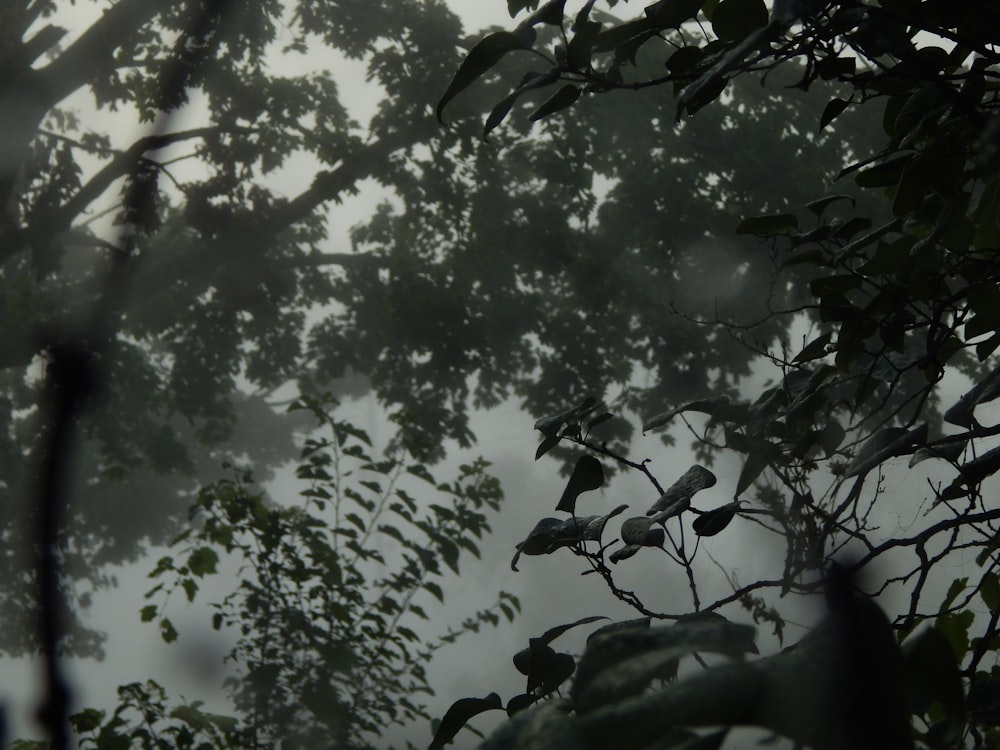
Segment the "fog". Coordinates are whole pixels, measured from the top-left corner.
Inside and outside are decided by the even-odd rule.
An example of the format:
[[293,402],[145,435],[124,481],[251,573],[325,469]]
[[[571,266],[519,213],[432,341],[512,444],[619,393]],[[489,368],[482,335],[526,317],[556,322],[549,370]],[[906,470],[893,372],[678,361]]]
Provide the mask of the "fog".
[[[441,637],[509,592],[521,602],[515,621],[482,626],[438,650],[426,666],[432,694],[413,698],[439,719],[455,700],[498,692],[505,702],[526,689],[511,657],[548,629],[596,615],[618,622],[638,615],[567,547],[510,561],[541,518],[552,517],[582,446],[571,443],[536,459],[540,419],[567,412],[589,395],[613,407],[614,418],[593,430],[593,444],[642,466],[667,488],[695,464],[708,465],[717,482],[691,499],[699,513],[741,499],[751,510],[717,536],[687,537],[691,574],[654,547],[613,565],[616,585],[671,622],[692,609],[691,579],[703,605],[726,597],[746,583],[781,579],[788,554],[780,539],[752,519],[766,517],[752,489],[739,493],[743,455],[695,445],[712,416],[697,410],[643,435],[648,418],[693,400],[721,396],[752,402],[786,374],[763,354],[802,346],[815,322],[806,314],[769,315],[776,309],[795,310],[809,290],[794,271],[778,282],[778,265],[755,237],[731,235],[740,218],[778,210],[827,191],[846,154],[873,140],[873,123],[855,120],[816,136],[788,118],[816,119],[826,94],[783,105],[781,84],[743,86],[678,128],[665,91],[583,98],[578,108],[532,126],[523,105],[485,142],[481,121],[520,73],[503,67],[450,105],[448,127],[436,125],[431,112],[462,56],[455,21],[436,3],[399,3],[399,31],[387,3],[365,18],[305,20],[288,6],[256,62],[230,38],[189,75],[189,100],[171,112],[146,116],[171,50],[200,50],[178,30],[184,19],[144,18],[108,59],[95,52],[87,73],[52,104],[16,162],[0,166],[29,186],[20,192],[3,183],[38,236],[56,225],[88,248],[23,239],[23,253],[0,271],[7,308],[3,405],[9,421],[3,456],[5,623],[0,630],[0,693],[10,738],[43,738],[36,713],[44,695],[32,578],[35,475],[47,433],[45,380],[51,347],[76,335],[98,350],[99,396],[79,417],[67,479],[63,549],[67,680],[73,709],[115,710],[117,686],[154,679],[173,700],[200,701],[215,714],[238,712],[224,682],[247,669],[227,658],[240,641],[239,627],[212,628],[213,607],[251,575],[234,554],[198,582],[192,602],[178,588],[164,604],[150,574],[179,532],[203,529],[206,515],[186,514],[201,488],[232,477],[231,464],[251,472],[272,507],[308,507],[296,469],[306,440],[330,434],[287,406],[300,396],[329,392],[341,402],[332,415],[369,433],[372,454],[428,466],[439,484],[451,482],[478,456],[487,460],[505,495],[476,556],[462,554],[459,575],[442,568],[443,604],[421,591],[414,600],[431,616],[404,620],[423,644]],[[874,539],[906,534],[932,512],[933,485],[952,480],[939,463],[894,458],[863,487],[882,496],[866,521]],[[602,543],[618,538],[622,519],[643,515],[660,494],[646,477],[604,453],[605,486],[579,496],[577,516],[604,515],[623,503],[630,509],[609,523]],[[156,161],[155,221],[120,213],[138,165],[79,198],[139,137],[206,130],[134,155]],[[776,584],[760,595],[787,623],[779,638],[766,618],[757,622],[760,653],[772,653],[804,636],[827,611],[818,593],[782,595]],[[55,16],[34,18],[28,29],[63,26],[68,33],[33,66],[55,65],[100,20],[105,4],[58,2]],[[467,36],[512,23],[504,2],[450,0]],[[427,746],[434,732],[421,718],[386,727],[376,746]],[[966,572],[964,560],[948,558],[926,583],[937,593]],[[552,645],[577,655],[600,622],[572,629]],[[970,386],[967,378],[952,370],[941,383],[940,403],[948,405]],[[395,570],[409,550],[385,535],[371,544]],[[887,611],[905,611],[907,592],[901,585],[882,594]],[[750,609],[736,601],[719,610],[733,621],[753,623]],[[816,492],[836,496],[837,476],[817,470]],[[425,511],[440,488],[416,484],[415,497]],[[485,733],[506,718],[495,711],[471,722]],[[168,616],[178,638],[164,643],[159,617]],[[109,307],[110,333],[87,326]],[[128,272],[120,272],[116,253],[130,241]],[[466,730],[454,747],[474,748],[480,739]],[[797,155],[788,170],[773,167],[784,152]],[[296,29],[310,22],[317,32],[301,40]],[[141,623],[140,609],[165,606]],[[719,320],[761,325],[726,329]],[[845,557],[866,551],[848,543]]]

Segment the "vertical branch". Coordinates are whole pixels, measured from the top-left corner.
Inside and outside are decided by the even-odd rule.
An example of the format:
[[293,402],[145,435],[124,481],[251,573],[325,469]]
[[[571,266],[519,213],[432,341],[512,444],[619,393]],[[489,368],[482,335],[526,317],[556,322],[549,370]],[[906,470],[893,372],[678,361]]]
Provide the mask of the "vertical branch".
[[[38,449],[36,512],[36,571],[38,624],[44,668],[45,693],[38,715],[48,732],[52,750],[70,750],[69,706],[71,694],[59,660],[64,605],[60,584],[58,543],[60,524],[65,505],[65,481],[73,444],[75,422],[87,399],[99,382],[98,364],[106,362],[122,315],[138,235],[144,231],[140,207],[155,211],[148,185],[142,184],[150,169],[142,153],[136,153],[127,179],[121,219],[122,229],[118,248],[86,333],[73,341],[64,341],[56,334],[43,332],[40,343],[50,359],[46,372],[45,395],[49,413],[47,428],[43,431]],[[165,114],[153,128],[155,136],[165,133],[172,111],[183,102],[194,66],[210,61],[212,35],[220,23],[227,0],[208,0],[199,10],[193,9],[191,22],[179,44],[180,53],[163,78],[161,95]],[[192,48],[201,53],[192,59]]]
[[39,452],[38,479],[38,493],[35,508],[38,515],[36,575],[38,603],[38,623],[45,676],[45,699],[39,711],[41,721],[48,728],[52,750],[69,750],[68,710],[69,702],[69,689],[61,670],[59,659],[62,599],[60,589],[58,558],[58,534],[63,507],[63,485],[72,447],[74,421],[95,384],[92,354],[83,347],[63,344],[51,344],[48,348],[51,359],[46,371],[46,393],[51,412],[47,434],[43,434]]

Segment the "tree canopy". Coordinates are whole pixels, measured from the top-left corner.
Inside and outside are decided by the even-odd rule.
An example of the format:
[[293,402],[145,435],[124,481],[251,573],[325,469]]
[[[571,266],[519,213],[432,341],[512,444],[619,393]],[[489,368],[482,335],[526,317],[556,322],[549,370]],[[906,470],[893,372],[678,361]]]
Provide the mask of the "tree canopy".
[[[13,3],[6,12],[2,91],[6,138],[2,157],[5,336],[2,373],[6,419],[0,474],[7,504],[0,649],[15,655],[33,648],[32,595],[22,536],[45,418],[42,370],[68,344],[97,356],[97,387],[82,418],[70,503],[60,524],[62,565],[77,602],[111,581],[101,566],[137,559],[149,542],[163,543],[179,532],[193,492],[227,460],[251,464],[258,479],[297,454],[292,431],[306,427],[273,409],[286,391],[350,393],[372,388],[400,424],[402,442],[422,460],[440,459],[448,440],[469,444],[468,409],[514,396],[538,411],[564,398],[568,379],[575,394],[624,386],[648,368],[656,384],[640,404],[694,393],[693,384],[711,380],[724,389],[747,370],[750,355],[726,336],[710,339],[682,317],[721,311],[751,318],[767,313],[756,290],[756,244],[724,232],[736,209],[749,213],[788,207],[769,154],[746,158],[738,169],[705,176],[700,167],[737,138],[760,140],[780,122],[798,122],[809,111],[787,105],[776,91],[747,88],[738,116],[705,117],[697,135],[659,146],[636,123],[673,118],[671,106],[658,97],[623,98],[614,108],[594,107],[579,121],[544,120],[533,137],[483,145],[471,120],[441,132],[429,97],[454,71],[463,39],[459,21],[439,2],[402,2],[365,13],[346,3],[120,2],[105,9],[51,2]],[[368,122],[353,118],[333,74],[316,61],[318,49],[361,64],[384,95]],[[851,144],[829,134],[812,140],[806,122],[784,134],[780,148],[801,152],[802,180],[822,181],[811,165],[838,162]],[[370,217],[353,217],[352,248],[334,246],[343,229],[331,223],[330,206],[374,184],[390,196]],[[687,279],[662,270],[653,293],[646,273],[664,258],[680,258],[713,294],[693,295]],[[102,638],[74,621],[64,645],[72,653],[99,654]],[[500,90],[496,83],[478,93],[483,102]],[[630,428],[622,422],[608,436],[625,438]]]
[[[493,135],[505,120],[517,124],[522,97],[543,91],[529,118],[573,118],[581,105],[595,100],[613,108],[612,92],[653,89],[672,93],[681,134],[703,117],[728,111],[746,79],[788,76],[787,102],[823,91],[827,100],[813,126],[821,132],[852,112],[882,126],[881,142],[869,151],[854,149],[832,193],[809,194],[795,181],[785,183],[791,209],[744,216],[734,231],[755,236],[774,254],[778,289],[805,280],[807,303],[770,313],[794,316],[811,331],[801,344],[760,347],[778,373],[764,392],[734,399],[707,385],[697,399],[673,399],[643,414],[645,432],[685,420],[707,462],[725,451],[742,457],[730,501],[708,508],[693,497],[718,483],[715,474],[700,464],[662,484],[655,470],[590,433],[613,417],[598,397],[573,403],[535,423],[542,439],[536,456],[567,442],[582,451],[555,510],[570,517],[543,518],[518,546],[516,558],[570,550],[641,618],[602,627],[592,635],[579,661],[548,645],[574,623],[549,630],[513,661],[527,678],[527,691],[505,703],[511,718],[483,747],[720,747],[732,726],[751,723],[810,747],[992,747],[996,741],[998,582],[996,567],[997,512],[989,481],[1000,467],[989,403],[997,397],[997,230],[1000,10],[996,3],[878,2],[786,2],[769,8],[757,0],[659,0],[624,18],[606,13],[594,2],[508,2],[516,27],[481,37],[454,73],[437,106],[439,119],[482,77],[512,60],[542,62],[543,71],[521,63],[506,94],[489,103],[484,132]],[[709,572],[694,562],[713,537],[738,532],[781,539],[786,549],[773,574],[744,584],[728,577],[731,593],[707,602],[699,596]],[[826,593],[829,618],[791,648],[757,660],[753,630],[730,621],[741,608],[783,640],[789,598]],[[687,574],[691,603],[662,609],[617,582],[627,559],[664,560]],[[577,495],[603,485],[605,464],[640,472],[651,482],[650,497],[631,518],[624,503],[605,515],[577,516]],[[902,456],[910,469],[936,458],[924,497],[892,498],[882,481],[899,469]],[[443,745],[472,715],[505,705],[498,697],[449,710],[433,746]],[[727,654],[729,665],[701,664],[678,673],[678,660],[691,652]],[[718,316],[704,322],[754,341],[743,321]],[[945,385],[971,378],[962,395],[937,407]],[[525,711],[535,701],[550,698],[573,677],[568,696]],[[651,118],[647,125],[657,137],[673,123]],[[796,166],[796,156],[787,153],[774,167]],[[860,196],[840,194],[844,183],[863,189]],[[692,734],[696,727],[722,727],[716,734]],[[745,149],[766,148],[766,140],[742,142]]]

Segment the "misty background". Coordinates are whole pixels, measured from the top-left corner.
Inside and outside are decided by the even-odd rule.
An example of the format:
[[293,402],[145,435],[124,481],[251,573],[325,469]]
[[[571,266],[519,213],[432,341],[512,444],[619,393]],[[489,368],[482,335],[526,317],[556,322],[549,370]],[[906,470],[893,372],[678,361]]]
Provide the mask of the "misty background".
[[[300,49],[289,12],[268,48],[261,76],[298,76],[329,70],[337,94],[275,91],[261,109],[301,106],[304,131],[282,144],[280,121],[270,123],[272,143],[254,143],[250,184],[268,192],[238,194],[239,174],[213,183],[227,154],[242,159],[240,137],[220,143],[209,164],[187,138],[155,152],[170,174],[159,180],[165,221],[143,241],[172,261],[142,250],[124,311],[137,327],[121,336],[132,346],[112,381],[133,386],[101,414],[79,450],[72,497],[74,635],[69,673],[75,706],[112,707],[117,684],[154,678],[174,693],[225,714],[229,703],[220,688],[233,636],[212,629],[206,603],[232,589],[235,569],[205,579],[194,603],[175,595],[168,608],[179,639],[167,645],[154,625],[138,619],[153,568],[199,487],[226,477],[225,460],[249,468],[275,503],[291,502],[302,488],[293,471],[310,420],[282,414],[303,390],[330,390],[343,401],[336,414],[368,432],[383,450],[404,424],[403,441],[445,482],[477,455],[489,460],[506,496],[478,559],[463,558],[461,575],[446,577],[445,601],[418,633],[433,639],[509,591],[521,600],[515,622],[465,635],[430,664],[428,713],[439,717],[458,698],[524,692],[510,657],[547,628],[591,615],[635,616],[566,550],[510,564],[515,548],[542,516],[552,514],[577,453],[558,449],[536,461],[536,420],[568,409],[590,394],[621,406],[601,437],[650,469],[665,486],[704,459],[683,427],[642,436],[642,420],[683,402],[715,395],[751,395],[780,374],[757,350],[810,339],[806,315],[767,319],[769,309],[790,308],[806,293],[791,276],[776,284],[763,244],[731,233],[740,217],[778,210],[803,196],[847,191],[818,166],[845,164],[876,142],[872,123],[846,115],[820,135],[812,128],[829,92],[781,100],[782,82],[746,82],[694,119],[674,127],[670,98],[660,90],[609,96],[533,126],[522,116],[482,141],[481,118],[514,73],[504,69],[453,105],[447,130],[433,122],[432,108],[472,39],[490,25],[510,25],[504,2],[429,2],[380,5],[378,22],[416,29],[406,65],[384,53],[402,40],[339,29],[341,50],[318,35]],[[6,581],[0,669],[10,737],[35,736],[40,687],[21,575],[25,474],[14,474],[37,437],[38,417],[31,405],[45,364],[34,356],[4,371],[9,435],[3,491]],[[261,217],[287,209],[322,173],[343,167],[337,148],[370,160],[343,192],[319,202],[276,241],[277,252],[259,267],[236,258],[219,273],[208,254],[173,252],[194,225],[206,243],[229,235],[194,216],[191,205],[224,208],[242,201]],[[214,98],[196,92],[171,114],[154,116],[81,86],[57,102],[65,132],[106,134],[109,143],[71,157],[83,186],[130,144],[156,127],[185,132],[240,107],[223,102],[227,84],[207,76]],[[72,326],[100,293],[102,261],[64,237],[64,255],[5,267],[6,299],[32,298],[8,311],[9,351],[17,351],[26,325]],[[695,569],[706,602],[732,591],[731,583],[775,577],[785,553],[750,523],[705,541]],[[643,555],[619,564],[620,583],[658,611],[684,611],[690,597],[682,569]],[[887,536],[914,523],[927,504],[929,467],[907,470],[904,459],[881,483],[888,502],[878,523]],[[78,205],[66,228],[113,243],[123,230],[115,221],[124,175]],[[581,514],[599,514],[625,502],[641,514],[657,495],[636,472],[618,472],[603,489],[580,498]],[[32,29],[60,26],[68,32],[35,66],[56,60],[100,18],[106,3],[55,3],[55,15],[37,17]],[[719,483],[695,499],[705,510],[731,501],[741,466],[737,455],[721,456],[710,466]],[[253,317],[198,327],[200,304],[213,313],[242,306],[281,322],[254,329]],[[786,646],[822,614],[807,602],[777,602],[790,623]],[[385,742],[427,744],[432,731],[426,722],[390,729]],[[152,77],[155,41],[140,35],[135,75]],[[185,286],[216,275],[243,288],[212,294]],[[708,321],[764,321],[742,339]],[[341,107],[328,121],[308,111],[327,95]],[[369,144],[408,138],[409,146],[365,156]],[[290,155],[272,169],[259,169],[261,154],[283,149]],[[945,402],[968,385],[957,373],[944,383]],[[144,398],[169,429],[138,418]],[[585,627],[559,641],[562,648],[582,649]],[[155,25],[142,32],[167,39],[178,31]],[[146,353],[158,368],[128,371]],[[152,463],[139,454],[153,444],[164,449]],[[386,87],[398,63],[411,76]],[[194,372],[179,376],[177,363],[189,355]],[[282,273],[295,262],[306,271],[292,279]],[[378,258],[371,268],[340,255]],[[257,310],[255,298],[288,300]],[[472,747],[476,739],[464,732],[455,747]],[[945,582],[963,572],[958,568],[939,572]],[[727,616],[749,622],[737,604]],[[187,335],[199,345],[172,347]]]

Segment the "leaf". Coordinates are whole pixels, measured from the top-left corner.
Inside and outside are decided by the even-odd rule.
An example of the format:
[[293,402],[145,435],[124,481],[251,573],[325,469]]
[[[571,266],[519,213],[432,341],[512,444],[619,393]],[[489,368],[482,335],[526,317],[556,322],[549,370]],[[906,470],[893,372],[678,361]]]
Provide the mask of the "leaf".
[[536,461],[548,452],[560,442],[560,437],[557,435],[547,435],[539,445],[536,451],[535,458]]
[[621,561],[630,558],[639,552],[644,547],[641,545],[627,545],[616,550],[609,556],[610,562],[616,564]]
[[658,414],[646,421],[643,427],[643,434],[661,427],[667,424],[677,415],[687,411],[695,411],[712,415],[722,408],[729,405],[729,398],[723,397],[696,400]]
[[494,66],[505,55],[511,51],[530,48],[534,41],[534,32],[527,34],[519,34],[507,31],[498,31],[487,35],[474,46],[463,61],[436,106],[436,115],[439,122],[444,125],[443,112],[446,105],[456,96]]
[[555,510],[575,513],[575,506],[578,496],[584,492],[600,488],[604,483],[604,475],[602,465],[598,459],[590,455],[584,455],[579,458],[557,505]]
[[716,7],[712,16],[712,23],[713,29],[719,38],[726,41],[738,42],[746,38],[754,31],[767,25],[769,18],[767,8],[763,0],[722,0]]
[[523,693],[515,696],[509,699],[506,709],[509,718],[519,712],[524,710],[540,700],[539,696],[534,695],[527,693]]
[[855,177],[855,182],[862,187],[885,187],[897,184],[906,164],[913,158],[913,153],[896,154],[871,167],[859,172]]
[[521,92],[516,90],[510,94],[495,105],[487,117],[484,123],[483,136],[485,142],[489,133],[503,122],[509,113]]
[[692,525],[696,535],[703,537],[716,535],[726,528],[736,515],[739,508],[739,503],[734,501],[718,508],[705,512],[694,521]]
[[[100,725],[106,713],[96,709],[88,708],[76,713],[68,717],[70,723],[75,733],[80,734],[96,730]],[[13,746],[17,747],[20,743],[16,740]],[[26,744],[22,747],[32,747]]]
[[965,711],[965,702],[961,671],[948,640],[942,632],[934,627],[921,631],[903,642],[901,649],[903,655],[907,692],[916,705],[925,705],[932,700],[939,702],[949,715],[961,721]]
[[952,462],[956,462],[965,450],[967,445],[967,441],[960,441],[937,446],[930,446],[922,447],[915,451],[909,462],[908,467],[910,468],[928,459],[938,458]]
[[200,577],[210,574],[216,573],[218,560],[218,554],[210,547],[203,546],[193,551],[187,560],[187,565],[193,575]]
[[845,110],[850,102],[835,96],[827,104],[822,112],[819,124],[818,131],[821,131]]
[[533,122],[541,119],[570,106],[576,102],[582,92],[580,87],[570,84],[562,87],[552,96],[541,105],[529,116],[529,120]]
[[605,526],[608,520],[624,511],[629,506],[622,504],[604,516],[576,517],[561,519],[548,517],[540,519],[527,538],[516,546],[517,551],[511,563],[512,570],[517,571],[516,564],[521,554],[530,555],[539,555],[548,554],[562,547],[576,544],[580,542],[593,541],[599,542]]
[[856,201],[854,197],[847,195],[837,194],[812,201],[806,204],[806,208],[818,217],[824,213],[827,207],[836,202],[843,201],[847,201],[851,203],[852,208],[856,205]]
[[786,213],[755,216],[743,218],[735,229],[737,234],[771,235],[799,228],[798,219],[794,214]]
[[[750,487],[757,478],[771,463],[775,456],[775,450],[752,450],[747,456],[737,481],[734,497],[738,497]],[[764,442],[769,448],[773,448],[770,443]]]
[[986,403],[1000,396],[1000,365],[989,373],[989,375],[960,397],[958,401],[947,410],[944,415],[944,420],[955,425],[967,428],[971,428],[977,425],[974,415],[974,410],[979,404]]
[[527,676],[526,692],[532,692],[541,687],[542,694],[548,694],[572,676],[576,668],[576,663],[571,655],[563,653],[558,653],[548,645],[540,642],[536,639],[532,639],[530,650],[529,668]]
[[456,701],[446,712],[439,725],[428,750],[439,750],[451,742],[456,735],[467,722],[475,716],[486,711],[502,709],[502,703],[498,694],[491,693],[483,698],[466,698]]
[[150,622],[155,618],[157,611],[157,605],[145,605],[140,611],[140,618],[141,622]]
[[889,458],[914,452],[914,445],[920,445],[927,440],[928,426],[925,422],[911,430],[897,427],[885,428],[869,438],[846,468],[844,476],[849,477],[865,474]]
[[698,492],[711,487],[715,485],[717,480],[713,473],[700,465],[694,464],[660,496],[647,512],[647,516],[656,515],[656,522],[661,523],[670,518],[681,513],[689,507],[691,498]]
[[610,619],[608,617],[595,615],[581,618],[573,622],[552,627],[545,631],[540,638],[541,642],[548,644],[566,632],[581,625],[588,624],[602,620]]
[[601,424],[613,418],[614,414],[611,412],[604,412],[587,421],[586,426],[587,433],[589,432]]
[[643,516],[630,518],[623,522],[621,529],[621,537],[623,542],[628,545],[649,546],[660,547],[665,541],[665,530],[655,525],[656,519]]
[[645,14],[656,27],[662,29],[672,29],[679,28],[683,23],[696,17],[703,4],[703,0],[659,0],[644,9]]
[[587,643],[588,647],[595,638],[609,635],[626,630],[637,629],[648,629],[651,624],[651,619],[648,615],[644,617],[623,621],[614,622],[599,628],[594,631],[588,636]]
[[166,618],[162,618],[159,624],[160,634],[165,643],[171,643],[177,639],[178,635],[170,620]]
[[711,652],[735,656],[758,652],[754,643],[755,628],[733,623],[721,618],[691,620],[654,628],[635,627],[606,632],[589,640],[580,664],[571,692],[574,708],[582,714],[642,693],[653,679],[671,678],[676,672],[678,659],[693,652]]

